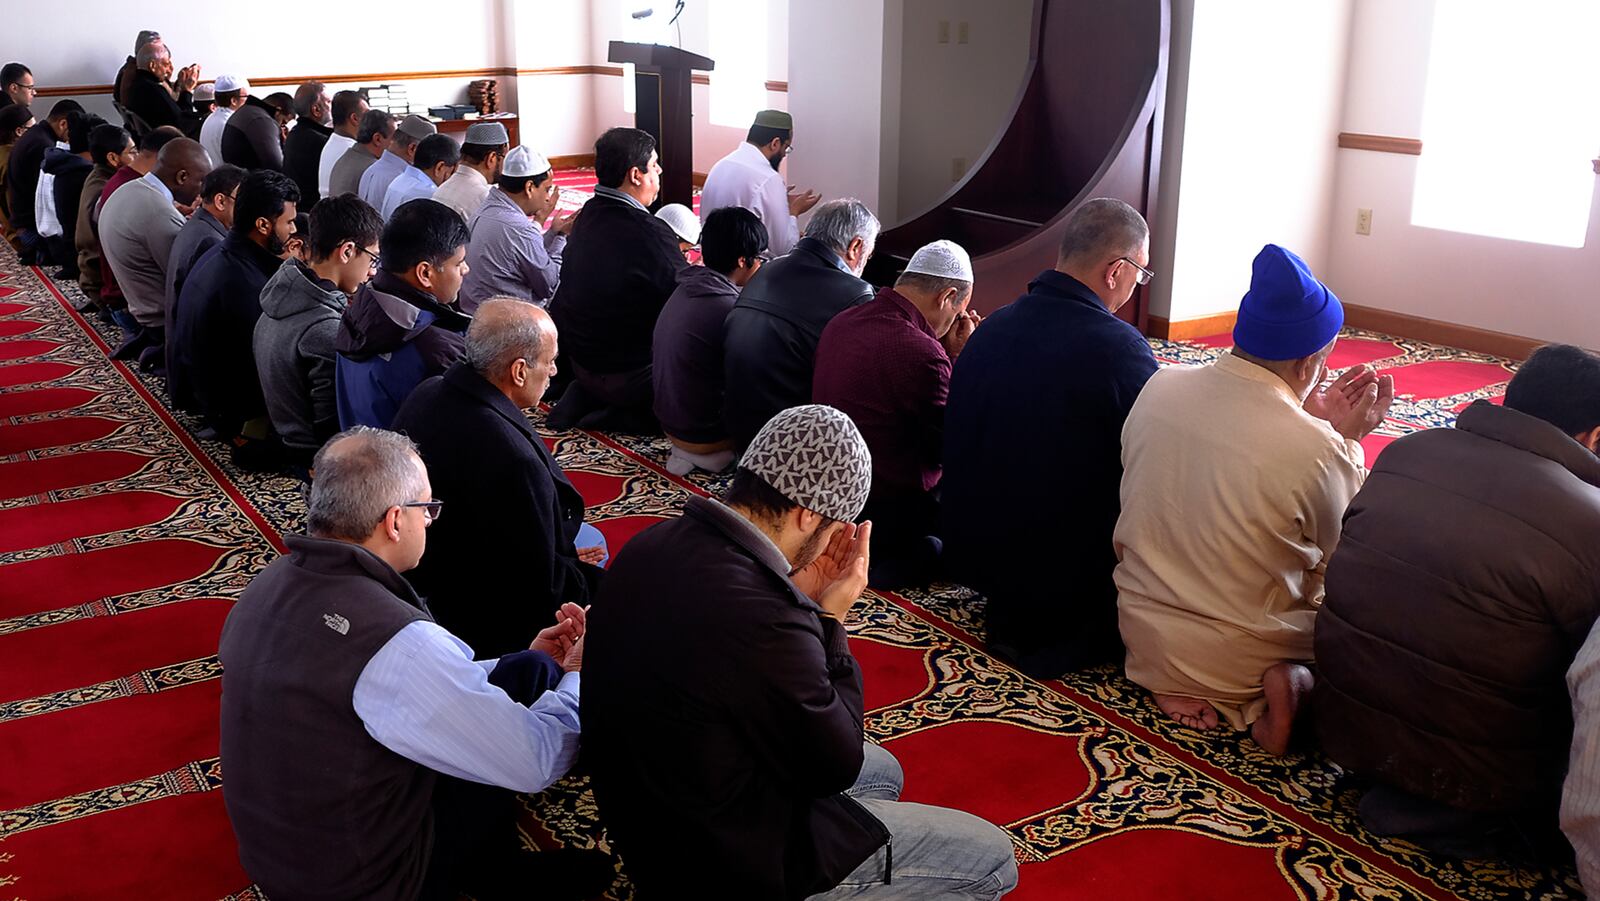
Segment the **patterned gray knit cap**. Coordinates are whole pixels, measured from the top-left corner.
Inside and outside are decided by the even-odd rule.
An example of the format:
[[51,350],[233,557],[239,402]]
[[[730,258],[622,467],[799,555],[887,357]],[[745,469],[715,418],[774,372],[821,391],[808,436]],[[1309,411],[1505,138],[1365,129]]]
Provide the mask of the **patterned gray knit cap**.
[[870,489],[872,465],[870,451],[856,426],[845,413],[825,405],[805,405],[782,410],[762,427],[744,453],[739,465],[759,476],[780,494],[802,507],[838,521],[853,521],[864,507]]

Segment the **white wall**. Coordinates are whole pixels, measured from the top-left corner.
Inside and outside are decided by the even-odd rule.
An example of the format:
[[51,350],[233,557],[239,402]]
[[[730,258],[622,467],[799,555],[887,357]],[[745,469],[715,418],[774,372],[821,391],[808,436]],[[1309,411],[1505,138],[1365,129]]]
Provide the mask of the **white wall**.
[[788,108],[795,118],[797,151],[786,164],[788,181],[818,191],[827,199],[849,196],[858,198],[875,211],[881,208],[880,172],[884,126],[884,92],[885,0],[801,0],[790,7],[788,26],[789,93]]
[[[1409,225],[1418,157],[1356,150],[1339,150],[1326,281],[1347,302],[1539,339],[1569,341],[1600,349],[1600,316],[1595,315],[1594,286],[1600,279],[1600,203],[1592,206],[1585,247],[1572,249],[1455,233]],[[1342,131],[1422,138],[1422,114],[1434,0],[1354,0],[1350,81]],[[1354,222],[1357,208],[1373,209],[1372,235],[1356,236]]]
[[[593,119],[586,131],[569,130],[568,149],[552,149],[555,154],[592,152],[593,139],[606,128],[633,124],[633,114],[625,111],[623,104],[624,79],[614,76],[585,76]],[[690,89],[693,109],[694,171],[703,173],[744,140],[750,123],[739,126],[715,124],[710,119],[710,85],[696,84]],[[607,61],[609,41],[627,39],[624,33],[628,12],[646,4],[633,0],[589,0],[590,19],[585,63],[602,66],[616,65]],[[788,56],[789,0],[747,0],[766,4],[766,34],[751,37],[766,42],[768,66],[764,81],[786,81],[788,77]],[[690,2],[681,19],[681,49],[715,58],[710,46],[707,2]],[[789,109],[787,93],[769,91],[766,95],[768,108]],[[809,142],[804,123],[796,122],[797,142]],[[678,46],[679,29],[668,32],[663,42]],[[708,76],[713,83],[720,76],[715,69]]]
[[[898,93],[897,141],[891,169],[884,170],[883,216],[886,223],[911,217],[933,205],[975,164],[1004,125],[1024,80],[1029,56],[1033,0],[909,0],[898,25],[900,63],[897,84],[886,86],[890,94]],[[938,42],[938,24],[942,21],[949,23],[948,43]],[[959,24],[968,24],[968,44],[959,43]],[[967,166],[958,173],[952,168],[954,159],[964,159]],[[894,73],[894,61],[885,56],[885,70]],[[897,31],[891,21],[885,30]]]
[[1248,286],[1251,260],[1265,243],[1278,243],[1303,256],[1318,274],[1327,274],[1334,193],[1336,140],[1341,120],[1353,0],[1322,0],[1293,4],[1261,0],[1233,0],[1227,3],[1173,0],[1174,43],[1187,33],[1187,47],[1173,49],[1159,212],[1152,244],[1171,257],[1153,256],[1151,266],[1166,283],[1153,292],[1151,314],[1181,321],[1234,310]]
[[[515,0],[451,0],[449,14],[424,17],[386,14],[370,6],[314,0],[282,0],[254,11],[226,4],[147,5],[114,0],[17,2],[5,15],[5,33],[0,39],[0,57],[27,62],[41,85],[109,84],[129,53],[138,31],[147,27],[160,31],[180,66],[199,62],[204,80],[226,72],[256,78],[415,70],[469,69],[515,65],[514,35],[504,26]],[[467,78],[406,81],[413,107],[465,101]],[[109,95],[75,97],[88,109],[116,120]],[[500,78],[502,106],[515,110],[516,79]],[[254,93],[265,94],[294,87],[262,87]],[[36,104],[46,108],[60,98],[37,99]],[[359,86],[330,82],[330,91]],[[306,28],[308,22],[321,22],[321,28]],[[12,42],[26,35],[26,47]],[[557,0],[555,5],[582,0]]]

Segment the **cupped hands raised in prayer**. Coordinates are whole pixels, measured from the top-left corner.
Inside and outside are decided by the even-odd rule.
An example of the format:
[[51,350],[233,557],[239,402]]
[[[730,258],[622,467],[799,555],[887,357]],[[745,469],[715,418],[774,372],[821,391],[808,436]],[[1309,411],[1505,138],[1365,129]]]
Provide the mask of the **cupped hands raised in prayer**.
[[545,652],[554,659],[568,672],[578,672],[581,668],[587,609],[571,602],[562,605],[557,614],[557,623],[540,631],[530,646],[530,650]]
[[845,523],[835,532],[822,552],[808,564],[791,574],[791,581],[822,608],[824,613],[841,621],[866,588],[870,557],[870,537],[872,527],[870,521],[859,524]]
[[1309,414],[1328,421],[1342,436],[1357,441],[1370,433],[1382,422],[1394,400],[1394,384],[1392,375],[1379,375],[1373,367],[1365,364],[1348,368],[1335,379],[1315,386],[1302,405]]

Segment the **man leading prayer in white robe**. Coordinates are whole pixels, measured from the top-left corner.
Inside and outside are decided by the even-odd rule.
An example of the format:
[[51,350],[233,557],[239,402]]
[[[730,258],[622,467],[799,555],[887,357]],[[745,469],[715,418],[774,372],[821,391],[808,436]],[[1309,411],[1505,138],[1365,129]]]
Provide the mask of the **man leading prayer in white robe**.
[[787,253],[801,237],[796,216],[805,214],[819,201],[820,195],[812,191],[791,193],[778,169],[792,148],[793,124],[789,113],[777,110],[762,110],[756,117],[745,142],[713,166],[702,188],[699,211],[702,223],[716,209],[733,206],[749,209],[761,219],[769,235],[769,251],[774,257]]

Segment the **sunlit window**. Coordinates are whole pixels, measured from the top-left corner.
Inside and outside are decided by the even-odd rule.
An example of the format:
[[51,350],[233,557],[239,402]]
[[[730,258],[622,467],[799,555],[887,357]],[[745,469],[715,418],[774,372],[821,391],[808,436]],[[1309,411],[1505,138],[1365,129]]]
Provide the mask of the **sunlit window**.
[[1416,226],[1569,247],[1583,247],[1596,176],[1589,161],[1600,154],[1600,82],[1593,70],[1592,44],[1600,29],[1600,3],[1595,0],[1448,0],[1436,4],[1422,124],[1423,153],[1418,162],[1412,218]]
[[709,55],[715,62],[710,88],[710,121],[717,125],[747,128],[757,112],[767,107],[768,26],[767,19],[767,3],[763,0],[711,0],[707,5],[709,32]]

